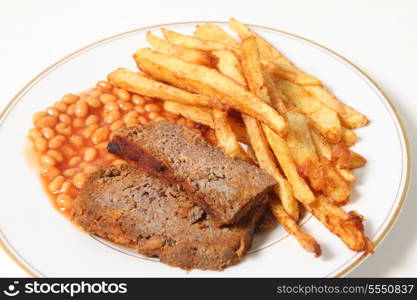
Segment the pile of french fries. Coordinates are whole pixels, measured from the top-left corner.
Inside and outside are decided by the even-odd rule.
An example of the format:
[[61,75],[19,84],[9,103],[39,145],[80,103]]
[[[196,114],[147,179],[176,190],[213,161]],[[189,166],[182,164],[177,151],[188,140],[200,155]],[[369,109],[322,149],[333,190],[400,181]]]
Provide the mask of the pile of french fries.
[[114,85],[145,96],[158,98],[164,101],[165,110],[214,129],[217,144],[227,155],[256,164],[275,178],[277,183],[269,204],[272,213],[287,232],[294,236],[304,249],[320,257],[321,247],[314,237],[302,231],[298,223],[302,211],[307,210],[351,249],[355,251],[373,252],[372,242],[365,236],[362,216],[356,212],[345,212],[341,207],[348,202],[352,190],[350,186],[356,179],[351,169],[362,167],[367,161],[361,156],[348,148],[356,143],[356,134],[351,130],[368,124],[366,116],[340,101],[315,77],[302,71],[266,40],[245,25],[232,18],[229,23],[230,28],[238,35],[240,42],[215,24],[198,25],[193,36],[187,36],[167,29],[162,29],[164,40],[148,31],[147,40],[154,49],[141,48],[133,55],[140,72],[135,72],[122,68],[111,73],[108,78]]

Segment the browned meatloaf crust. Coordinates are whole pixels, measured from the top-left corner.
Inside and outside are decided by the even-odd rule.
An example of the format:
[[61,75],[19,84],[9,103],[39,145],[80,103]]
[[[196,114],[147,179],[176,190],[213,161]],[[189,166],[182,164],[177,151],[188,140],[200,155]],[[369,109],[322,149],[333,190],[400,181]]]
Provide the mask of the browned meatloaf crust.
[[73,220],[88,232],[120,244],[136,247],[137,251],[143,255],[159,257],[161,262],[185,269],[200,269],[221,270],[227,266],[241,261],[251,244],[254,229],[258,220],[264,212],[265,205],[256,208],[237,224],[231,227],[218,228],[200,207],[196,206],[187,192],[181,190],[179,186],[174,184],[168,184],[137,169],[124,165],[103,168],[90,176],[74,203]]
[[212,216],[217,225],[232,224],[238,221],[265,198],[263,194],[276,182],[272,177],[257,167],[238,159],[230,159],[220,150],[208,144],[199,133],[185,127],[169,122],[152,122],[144,126],[125,128],[117,131],[108,146],[108,151],[136,163],[138,167],[153,175],[157,176],[171,182],[177,182],[182,183],[185,189],[193,194],[195,202]]

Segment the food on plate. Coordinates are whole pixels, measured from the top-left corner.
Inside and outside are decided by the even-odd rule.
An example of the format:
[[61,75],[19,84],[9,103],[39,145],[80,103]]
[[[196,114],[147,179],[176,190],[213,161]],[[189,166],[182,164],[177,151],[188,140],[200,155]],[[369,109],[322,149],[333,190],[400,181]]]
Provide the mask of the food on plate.
[[191,64],[173,57],[161,54],[151,50],[143,48],[136,51],[134,57],[140,69],[160,80],[168,82],[173,85],[197,93],[201,93],[214,98],[221,102],[247,114],[264,122],[280,135],[285,136],[287,129],[285,121],[272,107],[267,104],[262,102],[260,99],[230,78],[213,69],[198,65]]
[[28,132],[39,158],[42,181],[57,207],[85,230],[116,243],[135,248],[143,255],[159,257],[161,262],[188,270],[195,269],[221,270],[242,260],[249,249],[255,232],[272,231],[279,223],[306,251],[321,256],[321,247],[314,237],[302,230],[299,222],[306,210],[354,251],[373,252],[373,244],[365,235],[362,216],[355,211],[346,213],[342,208],[349,200],[356,177],[353,170],[366,165],[366,159],[351,149],[358,141],[354,129],[368,124],[366,116],[338,100],[318,78],[300,69],[263,37],[234,18],[228,24],[240,39],[235,38],[218,25],[209,23],[198,25],[192,37],[165,28],[161,30],[164,39],[148,31],[146,39],[153,48],[137,48],[134,57],[138,70],[119,68],[108,75],[108,81],[101,81],[93,88],[79,95],[68,94],[51,106],[33,116],[34,127]]
[[[196,132],[184,127],[168,122],[154,122],[145,126],[128,128],[116,131],[108,146],[108,151],[130,161],[134,162],[136,166],[155,176],[161,177],[169,182],[182,183],[185,189],[194,194],[196,203],[208,213],[218,225],[232,224],[238,221],[243,217],[254,207],[264,202],[265,196],[275,181],[266,173],[249,163],[236,159],[230,159],[220,150],[210,145]],[[250,178],[250,180],[242,180],[242,178]]]
[[194,196],[187,193],[176,185],[168,183],[132,167],[123,165],[117,166],[105,167],[92,174],[81,190],[80,194],[74,202],[73,220],[88,232],[110,240],[117,243],[136,248],[139,253],[148,256],[159,257],[161,262],[188,270],[196,268],[200,269],[221,270],[230,265],[235,264],[243,259],[251,244],[254,230],[257,222],[264,212],[264,205],[255,209],[235,226],[220,228],[216,227],[210,216],[206,214],[202,208],[196,205],[192,199]]

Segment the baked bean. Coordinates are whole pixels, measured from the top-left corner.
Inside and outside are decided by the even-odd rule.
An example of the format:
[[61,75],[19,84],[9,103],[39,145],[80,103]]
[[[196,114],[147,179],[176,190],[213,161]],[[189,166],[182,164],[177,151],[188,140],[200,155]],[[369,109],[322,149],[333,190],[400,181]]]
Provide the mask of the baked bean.
[[139,115],[139,113],[135,111],[131,111],[129,112],[124,116],[123,120],[127,123],[128,121],[137,119]]
[[103,143],[98,144],[94,147],[96,147],[96,149],[101,150],[107,150],[107,146],[108,144],[107,142],[103,142]]
[[148,114],[148,118],[152,120],[160,116],[159,113],[155,112],[149,112]]
[[66,111],[68,107],[65,103],[61,102],[56,102],[54,105],[54,106],[58,111],[62,112],[66,112]]
[[29,136],[32,140],[36,140],[38,138],[42,138],[43,135],[42,134],[39,130],[35,128],[31,128],[29,131]]
[[104,122],[108,124],[112,123],[120,119],[121,118],[121,114],[120,111],[116,110],[110,112],[104,116]]
[[71,124],[71,117],[70,117],[66,114],[60,114],[59,117],[59,121],[62,123],[67,124]]
[[102,92],[100,89],[94,89],[90,92],[90,96],[91,96],[95,98],[99,98],[97,97],[101,96]]
[[85,101],[81,100],[75,104],[75,115],[79,118],[83,118],[87,116],[88,112],[88,105]]
[[68,193],[72,190],[73,186],[73,184],[71,182],[65,181],[61,186],[60,192],[63,193]]
[[73,182],[76,187],[80,189],[84,184],[86,182],[87,178],[86,174],[85,174],[81,172],[77,174],[73,177]]
[[116,94],[117,96],[119,88],[115,87],[113,87],[112,92],[115,96]]
[[143,114],[145,111],[144,107],[140,105],[135,105],[134,110],[140,114]]
[[67,114],[71,116],[75,114],[75,104],[73,104],[69,106],[67,110]]
[[62,146],[64,143],[66,139],[65,137],[61,135],[58,135],[54,137],[49,141],[48,147],[52,149],[56,149]]
[[143,106],[146,102],[144,98],[139,95],[135,94],[133,94],[132,97],[132,101],[134,104]]
[[63,171],[63,175],[68,178],[69,177],[73,177],[76,173],[77,175],[78,169],[76,168],[69,168],[71,169],[67,169]]
[[66,211],[67,210],[71,209],[72,207],[73,198],[70,195],[62,193],[58,195],[56,200],[57,202],[58,207]]
[[123,120],[119,120],[117,121],[116,121],[109,126],[109,129],[112,131],[122,128],[126,125],[125,124]]
[[142,116],[141,116],[139,118],[138,116],[138,121],[143,125],[147,123],[148,123],[148,119],[146,117]]
[[129,102],[124,101],[120,103],[119,102],[119,106],[121,110],[127,112],[127,111],[131,111],[134,107],[134,105],[133,104]]
[[70,143],[76,147],[80,147],[83,146],[84,142],[83,137],[78,135],[72,135],[69,139]]
[[96,115],[91,115],[87,117],[85,121],[85,123],[88,127],[89,126],[91,125],[99,122],[99,117]]
[[101,91],[106,92],[111,92],[113,88],[113,87],[109,82],[105,81],[100,81],[96,84],[96,88],[97,86]]
[[73,104],[79,100],[79,96],[72,94],[67,94],[65,95],[61,98],[61,101],[66,104]]
[[79,164],[79,167],[80,169],[84,169],[89,166],[91,165],[87,162],[83,161]]
[[51,157],[47,155],[42,155],[40,159],[42,165],[49,166],[54,166],[56,163],[56,161]]
[[126,101],[130,101],[131,97],[130,93],[128,91],[121,89],[118,90],[116,95],[122,100]]
[[104,107],[104,111],[107,112],[109,112],[119,110],[119,107],[116,102],[111,101],[111,102],[106,103]]
[[72,133],[72,129],[70,125],[62,123],[58,123],[55,128],[58,133],[65,135],[70,135]]
[[84,124],[84,120],[80,119],[75,119],[74,118],[73,123],[72,125],[76,128],[80,128],[83,127],[85,123]]
[[51,192],[54,193],[58,192],[61,188],[61,187],[65,180],[65,177],[63,176],[57,176],[56,178],[51,181],[48,187]]
[[104,104],[111,102],[115,102],[117,99],[117,97],[115,95],[107,93],[105,93],[100,96],[100,101]]
[[47,153],[48,156],[52,157],[55,161],[60,162],[64,161],[63,160],[63,156],[59,151],[55,150],[49,150]]
[[69,166],[74,167],[78,165],[82,160],[81,157],[77,156],[72,158],[69,161]]
[[43,152],[47,150],[48,144],[47,140],[43,138],[37,138],[34,143],[35,149],[39,152]]
[[34,114],[33,113],[32,120],[34,125],[36,125],[37,122],[42,118],[48,115],[47,114],[46,112],[38,112]]
[[58,117],[60,113],[55,107],[48,107],[46,110],[48,114],[48,115],[56,117]]
[[84,130],[83,135],[85,138],[89,139],[99,127],[99,125],[97,124],[93,124],[89,126]]
[[109,129],[105,127],[101,127],[103,128],[98,128],[94,133],[91,138],[91,139],[94,144],[98,144],[102,142],[106,141],[109,135]]
[[87,100],[88,105],[93,108],[99,108],[101,106],[102,102],[97,98],[93,97],[89,97]]
[[44,116],[36,122],[36,126],[41,128],[45,127],[49,127],[51,128],[55,127],[58,122],[58,118],[54,116]]
[[60,171],[56,167],[47,165],[49,166],[43,166],[41,170],[41,175],[49,179],[52,179],[60,175]]
[[84,159],[86,162],[90,162],[94,160],[96,158],[97,154],[97,150],[94,148],[88,148],[84,153]]
[[78,153],[69,145],[65,145],[61,147],[60,150],[65,156],[66,157],[68,158],[72,157]]
[[161,110],[159,106],[155,104],[151,103],[144,105],[144,108],[147,113],[148,112],[160,112]]
[[118,165],[127,164],[127,163],[126,161],[121,159],[116,159],[118,160],[114,160],[112,163],[112,165]]
[[97,171],[99,168],[96,166],[87,166],[84,170],[84,171],[86,174],[90,174]]
[[133,120],[128,120],[130,121],[126,122],[126,127],[132,127],[137,126],[141,123],[136,119],[131,119]]

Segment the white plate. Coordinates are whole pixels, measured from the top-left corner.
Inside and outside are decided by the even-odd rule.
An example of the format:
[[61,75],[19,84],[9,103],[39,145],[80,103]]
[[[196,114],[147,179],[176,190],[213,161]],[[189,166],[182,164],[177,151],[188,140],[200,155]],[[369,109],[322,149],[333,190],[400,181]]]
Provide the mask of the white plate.
[[[30,127],[32,114],[47,107],[66,93],[84,91],[118,67],[124,66],[135,69],[132,55],[137,48],[146,46],[145,35],[148,30],[156,32],[162,25],[135,30],[102,40],[80,50],[61,60],[43,72],[28,84],[12,101],[1,116],[0,131],[1,149],[0,164],[2,171],[0,183],[2,194],[0,205],[0,237],[2,245],[14,260],[33,276],[52,276],[157,277],[329,277],[345,275],[362,261],[367,255],[350,251],[340,240],[326,229],[316,220],[308,216],[303,220],[303,229],[315,236],[323,248],[322,258],[316,259],[300,248],[296,241],[280,227],[267,235],[257,236],[252,250],[243,262],[222,272],[200,271],[196,270],[188,272],[159,263],[153,259],[144,258],[134,252],[91,237],[81,232],[54,209],[42,189],[37,175],[25,159],[25,138]],[[387,98],[369,77],[342,57],[315,43],[285,32],[258,26],[251,27],[275,45],[296,64],[322,80],[341,100],[366,114],[371,121],[369,125],[356,131],[360,139],[353,149],[368,158],[368,165],[355,172],[359,182],[355,184],[351,202],[344,207],[348,210],[356,209],[366,217],[366,232],[377,245],[393,224],[404,201],[409,178],[409,156],[405,134],[394,108]],[[190,35],[198,23],[165,24],[164,26]]]

